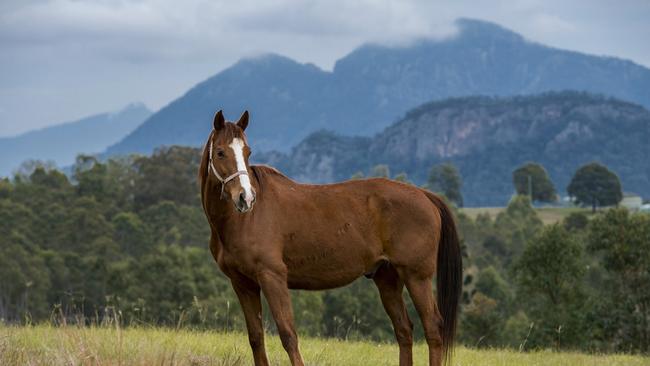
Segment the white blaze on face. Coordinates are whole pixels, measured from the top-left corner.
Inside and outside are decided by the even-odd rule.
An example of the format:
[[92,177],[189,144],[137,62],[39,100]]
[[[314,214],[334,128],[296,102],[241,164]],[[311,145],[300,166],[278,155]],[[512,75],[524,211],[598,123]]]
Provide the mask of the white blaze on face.
[[[235,156],[237,168],[238,171],[247,171],[244,157],[243,152],[245,145],[244,141],[240,138],[234,138],[229,146],[233,151]],[[252,188],[250,181],[249,176],[245,174],[241,174],[238,178],[239,178],[241,186],[245,193],[245,199],[249,207],[253,199]]]

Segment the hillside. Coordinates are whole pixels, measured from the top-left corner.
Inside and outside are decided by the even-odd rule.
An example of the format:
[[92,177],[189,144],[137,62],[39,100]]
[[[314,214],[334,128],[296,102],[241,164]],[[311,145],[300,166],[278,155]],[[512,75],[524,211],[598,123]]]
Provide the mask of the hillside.
[[398,47],[367,45],[360,47],[338,61],[332,72],[324,71],[311,64],[301,64],[276,54],[243,60],[199,84],[152,116],[141,126],[123,140],[108,149],[108,154],[149,153],[157,146],[174,144],[200,146],[211,127],[210,121],[216,109],[224,109],[229,119],[234,119],[246,108],[252,112],[251,140],[257,149],[286,151],[310,133],[323,128],[348,135],[371,136],[403,116],[406,111],[428,101],[467,95],[488,95],[503,96],[538,93],[555,90],[581,90],[609,95],[650,107],[650,70],[632,62],[611,57],[594,56],[552,48],[528,41],[518,34],[491,23],[461,18],[458,22],[458,35],[442,40],[422,40]]
[[607,165],[620,176],[625,190],[650,197],[650,165],[646,162],[650,152],[650,112],[641,106],[591,94],[572,92],[562,92],[520,97],[466,97],[428,103],[408,112],[403,119],[371,138],[352,138],[325,131],[314,133],[300,143],[288,154],[274,153],[261,153],[254,156],[255,160],[277,166],[291,176],[305,181],[326,182],[347,179],[357,171],[367,172],[375,164],[388,164],[393,173],[406,172],[416,183],[423,183],[431,166],[436,163],[450,161],[457,165],[463,178],[463,194],[467,206],[496,206],[505,204],[512,193],[511,172],[518,166],[528,161],[538,161],[546,167],[558,190],[562,195],[576,169],[587,162],[598,161]]
[[147,118],[152,114],[143,104],[132,104],[117,112],[100,114],[84,118],[77,121],[59,124],[46,128],[25,133],[15,137],[0,138],[0,176],[8,176],[24,161],[30,159],[49,161],[53,161],[59,166],[71,165],[78,153],[97,153],[102,151],[108,146],[118,141],[132,131]]

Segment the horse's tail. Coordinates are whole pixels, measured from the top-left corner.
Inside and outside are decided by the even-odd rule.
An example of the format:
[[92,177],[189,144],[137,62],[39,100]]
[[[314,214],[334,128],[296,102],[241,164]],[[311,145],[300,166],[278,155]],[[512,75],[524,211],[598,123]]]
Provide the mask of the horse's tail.
[[437,305],[442,317],[441,333],[443,350],[445,361],[450,365],[456,331],[457,320],[459,313],[459,304],[462,292],[462,255],[454,217],[448,205],[439,197],[431,192],[425,191],[426,195],[438,209],[441,219],[441,234],[437,257]]

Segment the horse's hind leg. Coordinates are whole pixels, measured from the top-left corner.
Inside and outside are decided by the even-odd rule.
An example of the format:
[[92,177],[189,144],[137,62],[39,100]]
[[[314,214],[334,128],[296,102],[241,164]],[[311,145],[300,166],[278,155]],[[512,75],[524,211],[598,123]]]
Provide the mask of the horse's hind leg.
[[399,347],[399,366],[410,366],[413,364],[412,357],[412,346],[413,342],[412,333],[413,325],[408,316],[402,294],[404,285],[394,268],[389,264],[385,264],[376,271],[373,279],[379,291],[382,303],[391,320]]
[[429,350],[429,362],[430,366],[440,366],[442,363],[442,339],[440,331],[440,327],[442,320],[433,295],[433,291],[432,278],[428,277],[408,276],[405,279],[406,286],[422,322],[425,338],[427,342]]

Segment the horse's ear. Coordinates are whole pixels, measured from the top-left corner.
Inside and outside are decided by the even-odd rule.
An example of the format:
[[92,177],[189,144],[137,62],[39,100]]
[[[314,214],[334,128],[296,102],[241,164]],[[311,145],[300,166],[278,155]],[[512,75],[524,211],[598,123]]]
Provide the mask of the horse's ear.
[[244,131],[248,125],[249,121],[249,112],[246,110],[241,116],[237,123],[237,127],[238,126]]
[[213,123],[214,129],[218,131],[224,128],[225,126],[225,119],[222,110],[219,110],[215,115]]

